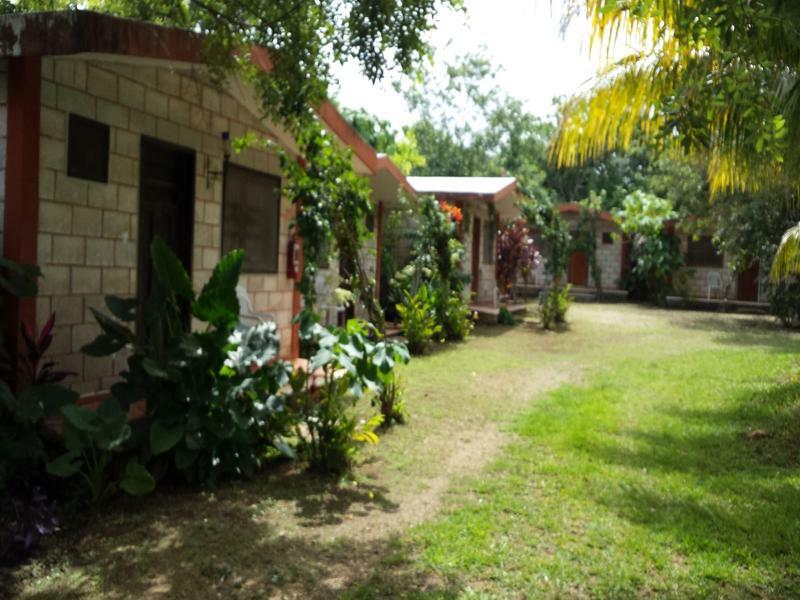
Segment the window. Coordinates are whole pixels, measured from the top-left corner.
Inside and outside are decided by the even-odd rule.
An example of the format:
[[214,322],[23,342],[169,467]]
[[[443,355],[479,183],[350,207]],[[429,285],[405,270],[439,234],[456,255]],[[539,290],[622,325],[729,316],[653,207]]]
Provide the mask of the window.
[[258,273],[278,273],[280,202],[280,178],[235,166],[229,165],[226,170],[223,209],[223,233],[222,248],[224,254],[240,247],[245,253],[243,267],[243,272]]
[[496,243],[496,236],[497,232],[494,224],[491,220],[483,223],[483,263],[492,264],[495,262]]
[[108,173],[110,142],[110,129],[108,125],[70,113],[68,127],[67,176],[104,183],[108,182]]
[[602,243],[608,245],[613,244],[613,237],[611,233],[609,232],[603,232],[602,237]]
[[688,267],[706,267],[721,268],[723,265],[723,257],[717,251],[713,244],[711,236],[702,236],[696,241],[690,237],[688,243],[688,247],[686,261]]

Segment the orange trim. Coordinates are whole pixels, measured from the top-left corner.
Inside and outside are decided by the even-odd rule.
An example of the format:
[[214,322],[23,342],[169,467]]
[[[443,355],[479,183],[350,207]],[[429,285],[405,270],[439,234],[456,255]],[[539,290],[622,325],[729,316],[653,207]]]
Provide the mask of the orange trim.
[[[37,264],[37,243],[39,200],[38,196],[40,132],[41,59],[35,55],[8,59],[7,139],[3,256],[22,264]],[[3,319],[12,352],[25,351],[21,332],[23,324],[35,330],[36,310],[36,298],[7,297],[4,302]]]
[[[558,206],[559,213],[572,214],[579,214],[581,209],[580,205],[577,203],[566,203]],[[598,211],[597,213],[599,217],[603,220],[611,222],[616,222],[612,214],[607,211]]]
[[518,187],[516,179],[504,188],[494,194],[492,201],[496,203],[511,194],[516,192]]
[[[302,277],[303,267],[303,246],[301,236],[292,233],[295,237],[297,259],[297,263],[295,275],[293,283],[292,308],[292,313],[293,317],[299,315],[302,309],[302,298],[298,284]],[[299,358],[300,354],[299,324],[293,323],[291,327],[291,350],[290,356],[293,360]],[[298,199],[295,203],[296,216],[299,216],[302,209],[302,201]]]
[[380,302],[381,276],[381,261],[383,249],[383,202],[379,201],[376,207],[376,224],[375,228],[376,232],[376,261],[375,276],[376,282],[375,293],[376,297]]

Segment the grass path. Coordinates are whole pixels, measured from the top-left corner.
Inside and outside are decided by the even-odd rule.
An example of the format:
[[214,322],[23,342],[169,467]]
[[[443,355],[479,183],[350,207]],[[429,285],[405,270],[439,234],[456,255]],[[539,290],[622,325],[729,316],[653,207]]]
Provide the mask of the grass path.
[[[797,474],[800,433],[797,416],[798,384],[790,377],[800,338],[782,332],[764,319],[700,313],[681,313],[618,305],[575,305],[569,331],[545,334],[529,322],[514,328],[481,328],[468,342],[443,348],[412,363],[405,371],[412,422],[389,433],[365,457],[354,483],[316,479],[289,465],[278,466],[252,482],[224,486],[214,492],[164,491],[143,500],[126,500],[95,516],[90,525],[60,538],[47,556],[12,575],[17,594],[26,598],[226,597],[435,597],[746,596],[783,597],[800,594],[800,479]],[[750,440],[744,434],[762,428],[769,436]]]

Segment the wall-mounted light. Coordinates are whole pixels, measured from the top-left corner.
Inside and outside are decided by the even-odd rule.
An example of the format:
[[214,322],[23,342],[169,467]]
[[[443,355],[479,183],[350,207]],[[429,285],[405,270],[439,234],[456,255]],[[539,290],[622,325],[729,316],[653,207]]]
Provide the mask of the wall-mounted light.
[[230,158],[231,152],[231,145],[229,131],[224,131],[221,134],[223,153],[222,165],[217,168],[212,168],[212,160],[210,156],[206,154],[205,161],[205,168],[207,189],[211,188],[213,182],[224,175],[226,165]]

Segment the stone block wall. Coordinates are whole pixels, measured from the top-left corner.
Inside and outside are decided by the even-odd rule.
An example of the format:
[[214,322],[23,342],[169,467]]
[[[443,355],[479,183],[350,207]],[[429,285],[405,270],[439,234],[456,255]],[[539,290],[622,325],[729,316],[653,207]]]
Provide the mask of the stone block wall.
[[[489,218],[489,211],[488,206],[485,202],[467,204],[463,211],[465,221],[468,220],[469,224],[464,226],[464,235],[462,241],[465,247],[465,255],[462,264],[462,271],[468,275],[472,275],[472,249],[474,230],[474,218],[480,219],[481,232],[480,249],[479,277],[477,294],[473,301],[480,303],[491,303],[495,300],[497,284],[495,277],[495,263],[484,262],[483,252],[485,232],[484,227]],[[467,293],[471,290],[472,282],[466,286]]]
[[[708,282],[709,273],[718,272],[721,276],[723,289],[722,294],[712,289],[711,298],[724,298],[727,290],[727,299],[737,299],[737,278],[731,267],[728,256],[723,256],[723,267],[686,267],[673,278],[673,283],[678,288],[676,293],[685,293],[690,297],[707,298],[709,293]],[[689,235],[679,234],[681,249],[685,257],[688,249]]]
[[[83,356],[78,349],[99,332],[89,309],[102,306],[104,294],[131,296],[136,294],[139,190],[139,157],[141,136],[148,136],[196,151],[195,216],[193,236],[192,281],[199,292],[221,255],[222,178],[206,178],[207,158],[212,171],[221,169],[224,151],[221,133],[227,130],[233,139],[251,131],[260,137],[271,133],[233,96],[209,83],[201,70],[184,71],[59,56],[42,60],[42,82],[39,234],[38,241],[39,261],[44,274],[37,306],[37,320],[40,325],[53,310],[58,316],[52,355],[61,368],[78,373],[71,385],[84,394],[107,389],[126,364],[123,356],[102,360]],[[290,200],[284,198],[281,205],[279,274],[248,273],[242,276],[256,311],[273,313],[279,325],[283,355],[290,354],[293,281],[286,278],[288,224],[294,213]],[[66,176],[67,126],[69,112],[107,123],[112,128],[108,183],[98,183]],[[232,156],[230,162],[280,177],[279,156],[267,150],[251,148]]]
[[[608,290],[621,289],[622,264],[621,260],[622,246],[621,232],[616,224],[606,221],[599,221],[597,225],[596,256],[601,275],[601,287]],[[546,272],[544,259],[542,259],[532,275],[529,282],[535,285],[542,286],[549,285],[551,279]],[[561,215],[569,223],[571,231],[577,228],[578,216],[571,214]],[[603,233],[615,234],[610,244],[603,244]],[[594,288],[596,283],[590,267],[589,274],[588,287]]]

